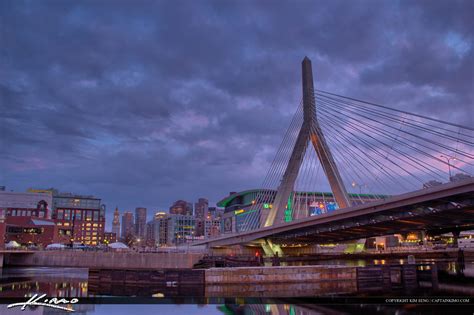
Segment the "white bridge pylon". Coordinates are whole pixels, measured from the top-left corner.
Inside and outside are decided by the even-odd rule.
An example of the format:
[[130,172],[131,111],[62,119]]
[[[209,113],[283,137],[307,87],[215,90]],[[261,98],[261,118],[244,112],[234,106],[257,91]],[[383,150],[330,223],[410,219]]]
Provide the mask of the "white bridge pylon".
[[317,120],[313,81],[312,66],[309,58],[305,57],[302,63],[303,105],[303,123],[299,132],[289,160],[276,194],[273,204],[263,226],[267,227],[284,222],[285,212],[290,196],[294,190],[297,177],[309,142],[313,143],[312,144],[326,176],[332,191],[335,200],[340,208],[344,208],[350,206],[349,198],[343,182],[325,138]]

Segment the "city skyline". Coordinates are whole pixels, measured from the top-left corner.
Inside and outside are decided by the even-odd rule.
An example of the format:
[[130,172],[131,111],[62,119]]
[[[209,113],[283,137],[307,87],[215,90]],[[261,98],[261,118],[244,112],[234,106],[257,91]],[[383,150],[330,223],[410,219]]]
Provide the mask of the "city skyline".
[[[346,6],[344,2],[325,3],[300,2],[297,6],[285,3],[270,10],[265,5],[226,3],[204,6],[187,3],[180,7],[118,3],[113,9],[89,2],[70,5],[33,2],[26,5],[19,2],[2,2],[1,19],[5,31],[5,58],[2,58],[0,80],[2,138],[0,160],[0,185],[19,192],[31,187],[51,187],[80,194],[98,196],[107,206],[107,227],[109,231],[115,206],[132,211],[139,205],[152,210],[167,209],[175,200],[184,199],[192,202],[204,196],[213,204],[233,191],[260,187],[277,147],[301,97],[299,62],[307,54],[313,61],[316,87],[469,126],[473,124],[469,108],[472,104],[473,56],[471,23],[466,5],[443,2],[429,3],[377,3],[369,7]],[[319,191],[329,191],[329,187],[319,187]]]

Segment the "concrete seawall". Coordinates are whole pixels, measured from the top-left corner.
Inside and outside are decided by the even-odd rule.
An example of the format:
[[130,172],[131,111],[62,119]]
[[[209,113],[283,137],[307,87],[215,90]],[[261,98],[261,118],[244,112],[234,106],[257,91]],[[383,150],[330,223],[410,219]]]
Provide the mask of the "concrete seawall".
[[356,292],[358,288],[356,267],[300,266],[296,267],[251,267],[172,270],[131,270],[89,269],[89,288],[92,293],[98,295],[126,295],[128,287],[140,287],[141,292],[165,292],[166,296],[233,297],[281,297],[306,296],[341,294],[348,294]]
[[212,268],[205,271],[205,280],[206,284],[235,284],[258,283],[288,283],[315,282],[331,280],[355,280],[357,276],[357,272],[355,267],[340,267],[318,266],[286,266],[282,267],[248,267],[226,268]]
[[66,251],[40,251],[27,254],[5,254],[4,261],[4,266],[32,266],[55,267],[71,267],[117,269],[183,269],[190,268],[202,258],[204,254],[192,253],[141,253],[119,252],[98,252]]
[[351,267],[307,266],[286,266],[284,267],[249,267],[227,268],[213,268],[205,271],[205,297],[212,297],[292,297],[296,295],[301,296],[308,296],[332,294],[349,294],[357,291],[357,267]]
[[[299,296],[303,297],[344,294],[375,292],[388,292],[392,290],[403,290],[408,293],[418,287],[417,265],[378,265],[367,267],[321,266],[252,267],[197,269],[137,270],[126,269],[122,270],[112,269],[89,269],[89,289],[95,295],[128,295],[132,287],[151,295],[159,291],[167,297],[181,297],[185,296],[200,297],[290,297]],[[428,270],[430,277],[426,279],[426,274],[422,275],[425,280],[433,282],[433,270]]]

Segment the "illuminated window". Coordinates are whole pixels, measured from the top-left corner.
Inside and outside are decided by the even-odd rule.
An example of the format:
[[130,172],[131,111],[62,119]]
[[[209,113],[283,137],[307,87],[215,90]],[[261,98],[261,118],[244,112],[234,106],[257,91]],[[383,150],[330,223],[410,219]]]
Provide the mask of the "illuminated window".
[[82,210],[75,210],[75,216],[76,220],[82,220]]

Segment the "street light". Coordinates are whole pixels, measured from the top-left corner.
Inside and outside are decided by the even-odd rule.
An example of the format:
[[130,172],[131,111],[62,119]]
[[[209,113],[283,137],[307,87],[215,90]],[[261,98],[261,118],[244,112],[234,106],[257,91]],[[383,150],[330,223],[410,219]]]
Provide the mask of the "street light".
[[359,187],[359,194],[360,196],[361,192],[362,187],[366,187],[366,185],[364,184],[359,184],[354,181],[353,181],[351,185],[351,186],[355,188],[355,187]]
[[456,161],[456,158],[454,157],[442,155],[440,155],[440,157],[445,158],[447,160],[448,168],[449,177],[449,181],[451,181],[451,176],[452,178],[451,171],[451,164],[450,162],[451,160]]

